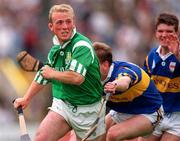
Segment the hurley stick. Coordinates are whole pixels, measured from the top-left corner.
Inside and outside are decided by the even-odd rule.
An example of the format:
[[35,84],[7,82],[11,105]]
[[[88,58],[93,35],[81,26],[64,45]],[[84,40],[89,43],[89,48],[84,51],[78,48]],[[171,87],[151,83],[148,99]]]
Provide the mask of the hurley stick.
[[21,53],[20,51],[16,57],[16,59],[19,64],[23,70],[31,72],[35,72],[39,70],[44,64],[39,60],[32,56],[28,53],[25,51],[21,51]]
[[107,93],[105,99],[104,99],[102,104],[101,105],[100,110],[99,110],[97,118],[90,129],[89,130],[85,136],[81,141],[85,141],[93,134],[96,129],[97,129],[99,120],[102,112],[102,110],[104,106],[105,104],[106,106],[106,103],[108,100],[111,94],[109,93]]
[[27,131],[26,126],[25,120],[22,108],[21,106],[17,108],[19,120],[20,131],[21,131],[20,141],[31,141],[31,140]]

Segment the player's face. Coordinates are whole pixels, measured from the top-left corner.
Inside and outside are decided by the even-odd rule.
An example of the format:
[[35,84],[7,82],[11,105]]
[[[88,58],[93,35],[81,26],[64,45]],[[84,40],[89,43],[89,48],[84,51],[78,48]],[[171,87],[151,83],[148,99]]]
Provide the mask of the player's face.
[[106,62],[100,62],[100,67],[101,79],[102,81],[105,80],[108,74],[109,70],[109,65],[108,61],[104,61]]
[[160,24],[157,26],[156,33],[156,37],[158,41],[162,47],[167,47],[167,40],[168,36],[173,36],[171,35],[176,34],[174,27],[175,26],[164,24]]
[[63,43],[69,39],[70,39],[73,31],[74,26],[75,28],[74,22],[74,18],[72,13],[68,12],[63,12],[65,13],[59,12],[54,12],[52,15],[52,23],[49,23],[49,27],[52,32],[57,36],[61,43]]

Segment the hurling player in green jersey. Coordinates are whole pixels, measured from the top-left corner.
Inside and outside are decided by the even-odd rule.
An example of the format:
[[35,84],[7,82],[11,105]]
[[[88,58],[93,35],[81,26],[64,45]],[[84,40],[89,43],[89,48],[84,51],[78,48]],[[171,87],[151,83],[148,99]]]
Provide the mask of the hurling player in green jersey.
[[[99,109],[101,106],[102,95],[103,89],[100,79],[101,75],[100,74],[98,58],[95,54],[94,49],[90,40],[86,37],[76,31],[75,22],[75,15],[73,9],[70,5],[65,4],[53,5],[49,12],[49,22],[48,27],[55,35],[53,39],[56,44],[52,46],[48,55],[47,64],[37,73],[35,78],[24,96],[24,97],[16,99],[14,103],[15,108],[22,106],[23,109],[27,107],[33,97],[48,83],[52,83],[53,102],[48,113],[44,119],[41,123],[36,133],[34,141],[56,141],[63,136],[72,129],[74,130],[78,141],[85,137],[85,135],[89,129],[90,129],[97,117]],[[88,139],[90,141],[100,141],[105,133],[105,107],[103,107],[102,114],[99,120],[97,129],[94,132]]]

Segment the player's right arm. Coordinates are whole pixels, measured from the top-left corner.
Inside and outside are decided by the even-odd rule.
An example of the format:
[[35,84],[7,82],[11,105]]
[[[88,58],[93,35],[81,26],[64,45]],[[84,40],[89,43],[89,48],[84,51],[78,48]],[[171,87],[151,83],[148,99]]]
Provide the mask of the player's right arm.
[[25,109],[29,104],[31,100],[31,99],[45,86],[37,83],[38,82],[33,81],[27,91],[25,95],[23,95],[25,96],[21,98],[17,98],[14,102],[14,107],[17,108],[20,106],[22,106],[23,109]]
[[131,82],[131,78],[128,76],[123,76],[117,79],[112,82],[108,82],[104,87],[105,94],[106,93],[110,93],[114,94],[116,90],[117,91],[121,91],[122,92],[128,89],[129,87]]

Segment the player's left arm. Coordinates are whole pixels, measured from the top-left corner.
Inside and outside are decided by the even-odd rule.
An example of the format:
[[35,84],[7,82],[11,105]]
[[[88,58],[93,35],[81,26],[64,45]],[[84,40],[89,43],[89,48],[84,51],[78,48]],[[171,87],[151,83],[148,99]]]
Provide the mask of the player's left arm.
[[79,73],[72,71],[67,71],[61,72],[56,70],[52,68],[47,65],[45,65],[42,69],[41,75],[42,74],[44,78],[49,79],[54,79],[62,82],[68,84],[80,85],[81,84],[84,82],[84,76],[83,76]]
[[116,92],[114,91],[119,91],[123,92],[127,90],[138,82],[140,78],[137,73],[134,69],[131,69],[127,67],[123,67],[118,70],[118,74],[117,78],[113,81],[106,84],[104,88],[104,90],[106,93],[110,93],[114,94]]
[[75,47],[73,50],[72,57],[70,61],[66,66],[66,70],[62,72],[56,70],[48,66],[47,65],[42,68],[42,72],[40,73],[42,74],[44,78],[49,79],[54,79],[62,82],[68,84],[80,85],[84,82],[86,73],[87,72],[87,68],[91,65],[94,59],[94,53],[90,44],[85,44],[87,45],[80,44],[79,46],[75,46]]

